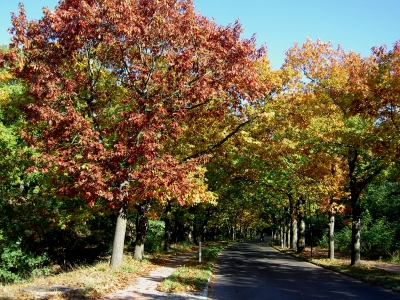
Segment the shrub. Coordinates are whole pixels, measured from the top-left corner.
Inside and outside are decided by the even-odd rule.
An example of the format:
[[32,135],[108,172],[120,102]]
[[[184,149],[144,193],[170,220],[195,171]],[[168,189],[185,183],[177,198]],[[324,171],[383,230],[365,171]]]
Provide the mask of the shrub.
[[350,226],[345,226],[344,228],[335,234],[335,249],[343,253],[350,253],[351,251],[351,244],[352,230]]
[[373,258],[386,257],[390,255],[391,251],[395,244],[395,229],[388,223],[386,219],[378,219],[369,226],[364,229],[361,236],[362,252],[365,256]]
[[163,221],[161,221],[149,220],[149,228],[146,235],[145,244],[144,246],[146,251],[150,253],[153,253],[161,250],[163,245],[164,235],[164,231],[165,225]]
[[329,230],[327,229],[326,228],[323,232],[323,234],[321,238],[320,240],[319,238],[318,245],[322,248],[329,248],[329,239],[328,234]]
[[0,260],[0,282],[9,283],[15,282],[33,276],[38,276],[50,273],[50,268],[47,266],[50,260],[47,254],[36,256],[30,252],[26,252],[22,250],[20,241],[10,243],[4,247],[1,253]]

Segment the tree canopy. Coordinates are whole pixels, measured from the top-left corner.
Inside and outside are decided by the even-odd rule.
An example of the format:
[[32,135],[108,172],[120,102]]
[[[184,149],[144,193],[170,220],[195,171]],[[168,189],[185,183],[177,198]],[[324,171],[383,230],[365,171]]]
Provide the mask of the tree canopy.
[[[1,205],[16,214],[20,208],[36,207],[33,213],[43,212],[35,230],[45,236],[47,231],[40,227],[40,221],[55,230],[70,230],[80,222],[80,231],[88,221],[87,232],[108,225],[113,212],[118,212],[112,263],[117,267],[121,260],[127,225],[135,229],[135,258],[142,259],[149,219],[164,219],[166,239],[204,239],[206,235],[232,235],[237,231],[244,236],[269,229],[279,233],[282,244],[303,251],[307,232],[304,224],[321,212],[330,218],[342,214],[341,226],[352,225],[352,265],[360,262],[362,218],[382,229],[387,224],[377,209],[383,201],[382,210],[394,209],[398,202],[379,188],[380,183],[397,194],[399,131],[400,42],[396,42],[391,50],[384,46],[372,48],[371,56],[366,57],[322,41],[307,40],[301,45],[296,43],[287,50],[285,62],[279,70],[272,70],[264,46],[257,48],[255,36],[249,39],[241,38],[242,28],[238,21],[224,27],[196,12],[193,0],[61,0],[54,10],[45,9],[40,20],[28,20],[22,3],[17,14],[12,15],[12,45],[0,51],[0,151]],[[30,236],[36,246],[47,239]],[[1,236],[6,231],[0,228],[0,243],[6,244]],[[27,206],[16,209],[22,201]]]

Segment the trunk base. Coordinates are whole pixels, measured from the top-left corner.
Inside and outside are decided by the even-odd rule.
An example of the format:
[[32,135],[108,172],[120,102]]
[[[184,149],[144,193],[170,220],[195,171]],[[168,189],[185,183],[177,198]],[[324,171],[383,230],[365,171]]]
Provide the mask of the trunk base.
[[127,210],[126,206],[125,206],[120,209],[117,221],[114,238],[112,254],[110,262],[110,267],[115,268],[119,267],[122,263],[124,245],[126,228],[127,226]]
[[142,245],[136,245],[135,248],[134,254],[133,258],[140,261],[144,259],[144,244],[140,244]]

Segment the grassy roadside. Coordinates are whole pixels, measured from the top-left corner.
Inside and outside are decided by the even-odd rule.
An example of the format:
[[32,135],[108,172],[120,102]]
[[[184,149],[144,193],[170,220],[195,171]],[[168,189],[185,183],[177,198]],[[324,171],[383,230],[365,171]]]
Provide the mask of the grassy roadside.
[[[110,268],[108,259],[103,260],[91,265],[72,266],[67,270],[61,270],[54,268],[52,274],[48,276],[39,277],[13,284],[0,285],[0,300],[10,300],[19,299],[23,300],[38,299],[54,300],[77,299],[88,299],[86,300],[102,299],[108,294],[116,290],[124,288],[137,278],[146,275],[151,271],[158,267],[161,261],[168,256],[186,252],[192,250],[190,245],[172,245],[171,250],[167,253],[159,253],[152,255],[146,255],[146,259],[140,262],[133,260],[132,255],[128,253],[124,255],[122,267],[115,269]],[[33,287],[35,286],[60,286],[73,287],[78,289],[62,294],[46,296],[39,298],[32,294],[23,291],[24,289]]]
[[133,260],[131,256],[126,255],[123,259],[123,265],[117,269],[110,269],[108,261],[102,261],[93,265],[85,266],[79,266],[71,267],[69,271],[64,271],[58,274],[32,279],[28,281],[7,285],[0,285],[0,299],[21,299],[25,300],[32,299],[38,299],[35,295],[23,291],[24,289],[36,286],[64,286],[77,288],[76,290],[60,295],[51,295],[42,297],[39,299],[51,299],[55,300],[64,299],[102,299],[103,296],[117,289],[124,288],[136,277],[146,274],[151,271],[154,267],[149,261],[138,262]]
[[339,253],[336,252],[338,258],[330,261],[327,257],[327,249],[322,249],[318,248],[314,250],[313,256],[311,257],[309,249],[300,254],[296,253],[292,250],[288,249],[283,249],[276,246],[272,246],[276,249],[282,252],[323,267],[329,269],[356,277],[372,284],[376,284],[400,292],[400,274],[399,274],[385,270],[374,265],[378,261],[362,261],[362,264],[353,266],[350,265],[350,258],[343,256]]
[[238,241],[222,241],[218,242],[210,242],[202,246],[202,262],[199,264],[199,257],[198,253],[194,256],[183,266],[176,269],[173,274],[164,280],[158,287],[159,291],[172,293],[193,292],[202,291],[206,286],[211,275],[214,262],[220,251],[226,247],[237,242]]

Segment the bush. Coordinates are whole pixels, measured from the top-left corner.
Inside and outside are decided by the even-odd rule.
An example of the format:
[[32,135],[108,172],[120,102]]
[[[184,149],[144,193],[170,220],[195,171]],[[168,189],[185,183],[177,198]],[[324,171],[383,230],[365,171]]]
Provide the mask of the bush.
[[387,257],[389,256],[395,244],[395,229],[384,219],[379,219],[363,230],[361,237],[362,253],[366,256],[372,258]]
[[144,246],[146,251],[150,253],[153,253],[161,250],[163,245],[164,235],[164,231],[165,225],[163,221],[161,221],[149,220],[149,228],[146,235],[145,244]]
[[47,266],[50,260],[46,253],[37,257],[32,253],[23,251],[21,247],[20,241],[8,244],[4,247],[0,257],[0,282],[6,283],[10,283],[18,281],[33,276],[38,276],[50,273],[50,268]]
[[[396,241],[395,237],[396,233],[387,220],[383,219],[380,219],[374,222],[367,220],[366,221],[362,229],[361,236],[361,251],[363,256],[370,258],[389,257],[394,250]],[[335,233],[335,249],[343,253],[348,254],[351,252],[351,248],[352,230],[350,226],[346,226],[339,231]],[[326,230],[323,235],[318,244],[323,248],[329,248],[328,230]]]
[[351,252],[351,244],[352,230],[350,226],[345,226],[344,228],[335,234],[335,249],[343,253],[347,254]]
[[323,234],[321,238],[320,240],[319,238],[318,245],[322,248],[329,248],[329,239],[328,234],[329,230],[327,229],[326,228],[323,232]]

